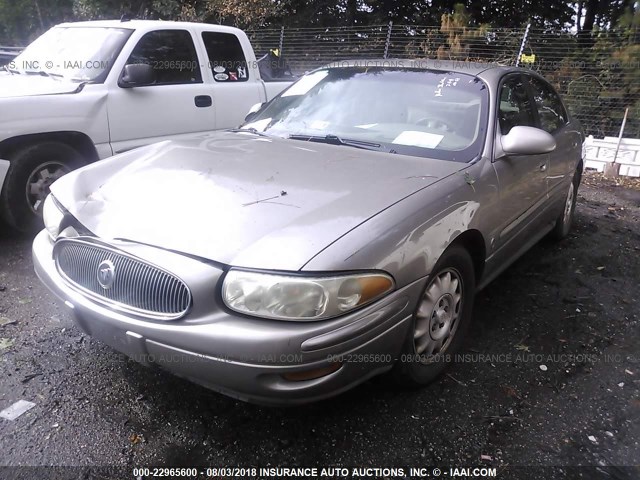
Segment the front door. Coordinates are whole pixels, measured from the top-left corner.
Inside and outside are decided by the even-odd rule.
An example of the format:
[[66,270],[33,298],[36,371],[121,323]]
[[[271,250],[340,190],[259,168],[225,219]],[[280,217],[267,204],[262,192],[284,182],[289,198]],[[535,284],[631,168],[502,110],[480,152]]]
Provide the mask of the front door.
[[111,144],[114,154],[144,145],[178,136],[184,134],[209,131],[216,128],[215,115],[211,93],[203,81],[200,65],[191,33],[186,30],[169,29],[149,32],[143,36],[130,54],[127,64],[136,64],[145,63],[154,66],[156,81],[153,85],[130,88],[123,88],[115,84],[110,87],[108,105],[108,112]]
[[575,155],[581,150],[577,147],[582,143],[582,137],[579,130],[569,123],[567,112],[559,97],[552,87],[542,80],[536,77],[530,77],[529,82],[539,119],[540,128],[553,135],[556,141],[556,148],[550,155],[550,162],[548,180],[549,198],[553,200],[561,199],[563,205],[569,184],[573,179],[575,166],[578,160]]
[[[517,155],[500,153],[502,149],[496,148],[497,154],[493,164],[498,178],[500,195],[499,224],[496,248],[503,249],[502,254],[508,256],[516,252],[537,228],[541,227],[541,213],[544,209],[547,199],[547,179],[549,164],[549,154],[533,155]],[[526,84],[521,74],[515,74],[506,77],[500,88],[498,112],[499,123],[496,142],[499,147],[501,135],[506,135],[514,126],[527,126],[536,127],[536,116]]]
[[258,68],[249,68],[239,39],[234,33],[205,31],[201,33],[213,79],[212,92],[215,105],[217,128],[221,129],[237,127],[244,123],[244,119],[251,107],[264,100],[264,84],[253,77],[258,73]]

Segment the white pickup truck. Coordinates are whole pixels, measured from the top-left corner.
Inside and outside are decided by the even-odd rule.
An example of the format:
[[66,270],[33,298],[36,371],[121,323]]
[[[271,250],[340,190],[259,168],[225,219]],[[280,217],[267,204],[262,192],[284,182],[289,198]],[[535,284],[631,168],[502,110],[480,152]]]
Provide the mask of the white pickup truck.
[[26,232],[40,224],[40,209],[52,182],[71,169],[142,145],[195,133],[240,126],[251,106],[270,100],[292,82],[292,76],[277,76],[278,68],[269,70],[270,82],[260,77],[264,64],[258,62],[246,34],[236,28],[207,24],[140,20],[124,21],[97,21],[62,24],[52,28],[36,40],[11,62],[0,69],[0,214],[9,225]]

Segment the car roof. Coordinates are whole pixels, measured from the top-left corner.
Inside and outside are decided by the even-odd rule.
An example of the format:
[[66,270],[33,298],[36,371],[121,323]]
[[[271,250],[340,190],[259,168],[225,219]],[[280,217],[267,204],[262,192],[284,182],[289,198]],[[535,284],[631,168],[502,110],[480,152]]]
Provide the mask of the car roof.
[[392,58],[388,59],[372,58],[370,59],[353,59],[337,61],[327,64],[324,68],[367,67],[398,68],[410,68],[434,70],[478,76],[482,78],[487,77],[500,77],[507,73],[516,72],[524,72],[531,73],[531,71],[526,69],[494,63],[466,60],[443,60],[427,58]]

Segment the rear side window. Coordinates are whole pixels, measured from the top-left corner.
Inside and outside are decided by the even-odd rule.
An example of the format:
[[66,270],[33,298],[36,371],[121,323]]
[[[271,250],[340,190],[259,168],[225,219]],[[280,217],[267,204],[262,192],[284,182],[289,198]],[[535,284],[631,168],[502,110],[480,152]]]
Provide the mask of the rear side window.
[[237,36],[231,33],[211,32],[203,32],[202,36],[209,59],[209,65],[213,73],[216,82],[240,82],[248,80],[248,69],[243,49]]
[[515,126],[536,126],[531,101],[525,85],[520,76],[513,76],[507,78],[502,85],[500,93],[499,118],[501,133],[505,135]]
[[531,77],[529,80],[535,103],[540,121],[540,127],[544,130],[550,133],[556,132],[566,124],[568,119],[566,111],[559,97],[550,86],[536,78]]
[[194,44],[190,32],[183,30],[160,30],[146,33],[140,40],[127,60],[127,64],[149,64],[154,68],[156,76],[156,84],[178,84],[201,83],[202,77]]

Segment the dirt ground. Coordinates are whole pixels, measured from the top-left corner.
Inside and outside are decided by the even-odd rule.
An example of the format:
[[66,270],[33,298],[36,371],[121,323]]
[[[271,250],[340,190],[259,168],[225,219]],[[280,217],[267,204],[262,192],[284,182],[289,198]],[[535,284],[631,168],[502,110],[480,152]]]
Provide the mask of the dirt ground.
[[640,478],[640,309],[640,182],[628,180],[621,185],[589,173],[580,191],[576,222],[570,237],[561,242],[542,241],[476,297],[473,329],[460,360],[437,382],[422,390],[400,391],[375,380],[334,399],[307,406],[287,409],[264,408],[234,401],[163,372],[141,366],[82,334],[34,276],[30,255],[30,239],[11,235],[4,226],[0,232],[0,410],[22,398],[37,405],[15,421],[0,420],[0,465],[114,465],[126,467],[152,465],[265,466],[269,465],[310,466],[476,465],[495,466],[502,473],[514,466],[637,466],[633,469],[614,468],[608,477],[582,476],[586,478]]

